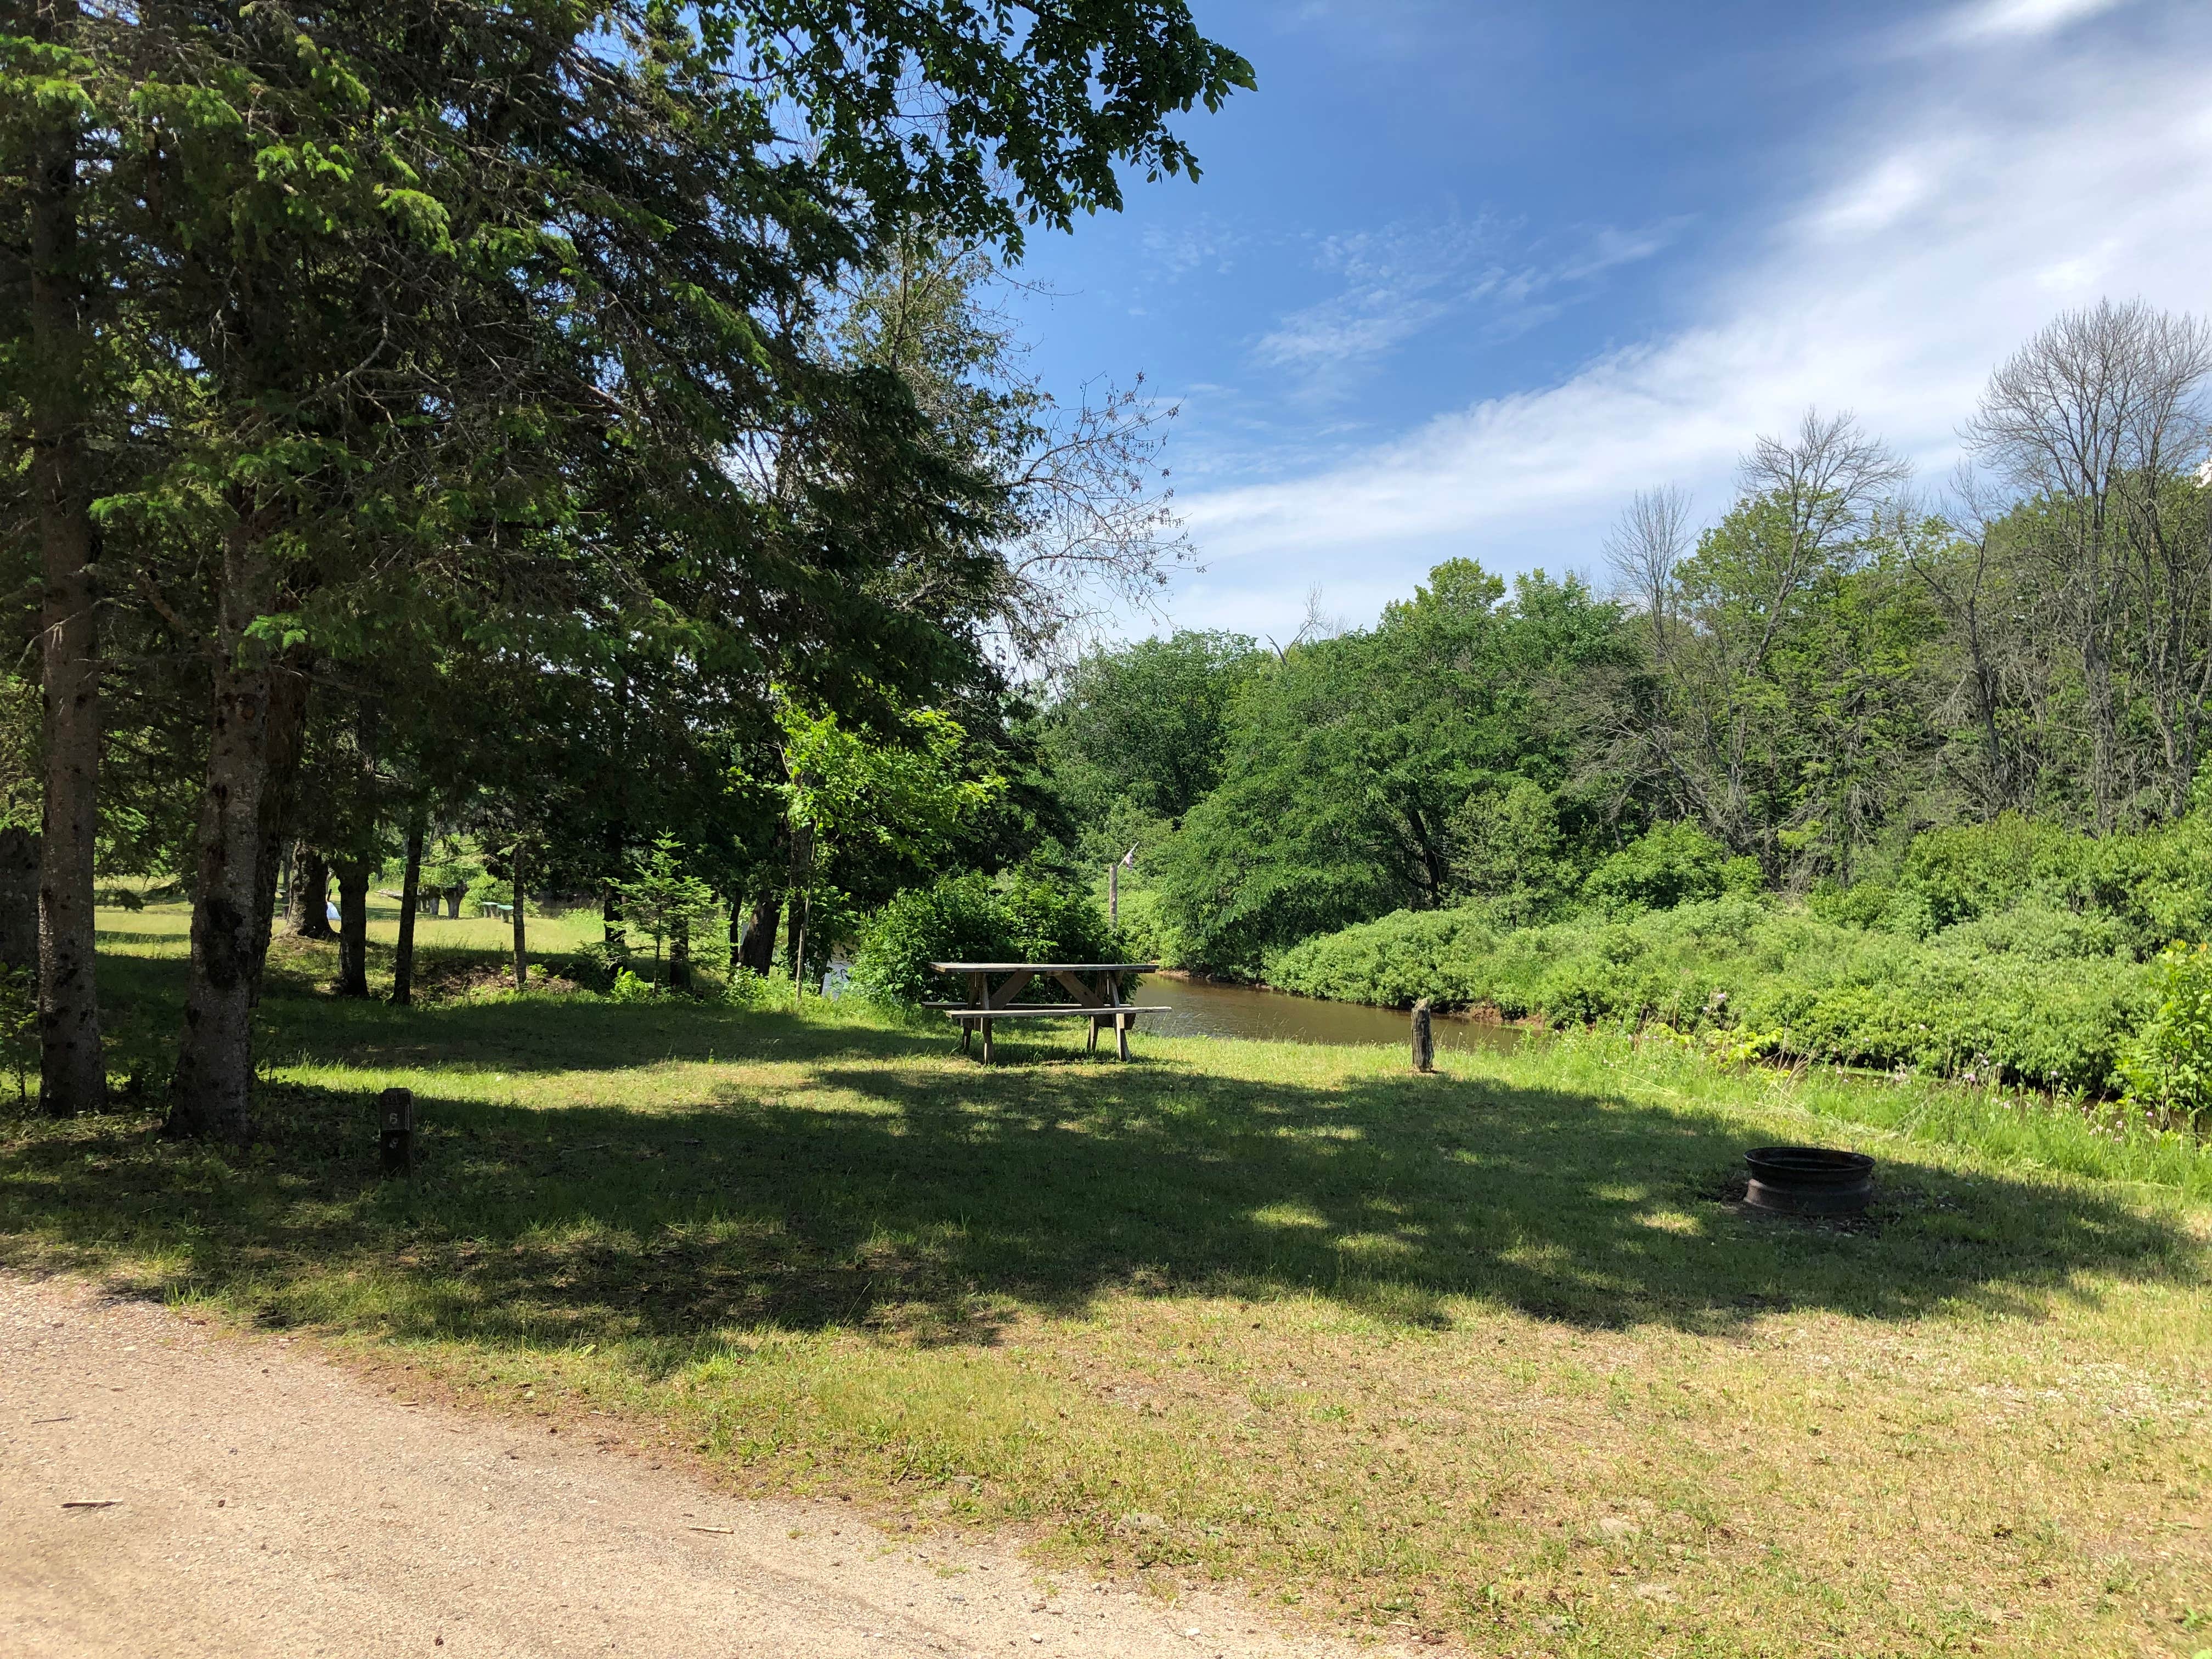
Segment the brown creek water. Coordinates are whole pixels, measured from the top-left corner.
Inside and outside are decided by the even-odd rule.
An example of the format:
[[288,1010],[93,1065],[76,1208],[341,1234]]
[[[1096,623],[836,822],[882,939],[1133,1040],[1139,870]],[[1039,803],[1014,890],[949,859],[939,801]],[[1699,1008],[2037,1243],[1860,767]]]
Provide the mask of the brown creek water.
[[[1143,1028],[1166,1036],[1291,1041],[1322,1044],[1407,1044],[1411,1018],[1406,1011],[1310,999],[1285,993],[1158,975],[1146,975],[1133,995],[1139,1003],[1170,1008],[1170,1013],[1145,1017]],[[1439,1050],[1511,1050],[1528,1035],[1518,1027],[1438,1015],[1431,1027]]]

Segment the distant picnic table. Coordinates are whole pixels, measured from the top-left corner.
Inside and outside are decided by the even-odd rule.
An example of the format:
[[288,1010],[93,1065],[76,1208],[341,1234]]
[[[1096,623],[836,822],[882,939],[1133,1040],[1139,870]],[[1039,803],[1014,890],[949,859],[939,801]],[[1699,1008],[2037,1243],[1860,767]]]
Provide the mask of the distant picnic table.
[[[993,1024],[997,1020],[1082,1017],[1090,1022],[1086,1051],[1096,1052],[1100,1030],[1109,1024],[1115,1033],[1118,1058],[1129,1059],[1128,1032],[1139,1014],[1170,1012],[1167,1007],[1138,1006],[1123,1001],[1121,991],[1124,976],[1156,970],[1157,963],[1086,963],[931,962],[932,969],[963,977],[969,993],[966,1001],[925,1003],[962,1024],[961,1052],[969,1052],[971,1040],[980,1028],[983,1063],[993,1058]],[[1041,975],[1058,983],[1075,1000],[1071,1004],[1022,1003],[1017,1000]]]

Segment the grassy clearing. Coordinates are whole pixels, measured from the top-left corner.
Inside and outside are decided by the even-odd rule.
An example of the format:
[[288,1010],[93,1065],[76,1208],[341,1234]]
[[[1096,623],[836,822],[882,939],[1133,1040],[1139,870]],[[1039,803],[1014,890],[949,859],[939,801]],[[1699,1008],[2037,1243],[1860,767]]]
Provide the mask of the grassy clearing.
[[[156,1141],[147,1115],[6,1127],[0,1146],[0,1261],[79,1271],[264,1325],[308,1328],[509,1410],[611,1414],[744,1487],[851,1494],[900,1523],[1017,1525],[1049,1565],[1136,1576],[1160,1589],[1233,1574],[1326,1619],[1442,1634],[1510,1654],[2194,1654],[2212,1646],[2212,1215],[2168,1148],[2165,1184],[2093,1180],[2062,1167],[2066,1146],[1959,1098],[1722,1072],[1690,1055],[1590,1041],[1449,1058],[1447,1076],[1410,1078],[1394,1051],[1138,1038],[1136,1064],[1085,1060],[1072,1032],[1011,1041],[990,1073],[956,1057],[950,1040],[832,1008],[796,1015],[556,1000],[459,1000],[406,1012],[316,995],[317,954],[281,959],[266,1004],[272,1143],[235,1159]],[[1885,1171],[1877,1212],[1852,1231],[1771,1222],[1729,1202],[1744,1146],[1817,1135],[1875,1151]],[[167,1029],[179,977],[151,915],[118,920],[110,972],[130,1043]],[[417,1091],[428,1170],[412,1188],[375,1182],[369,1096],[392,1082]]]
[[[506,919],[482,916],[471,908],[462,916],[416,918],[417,980],[434,979],[436,969],[494,972],[506,962],[512,939],[512,923]],[[189,955],[189,909],[171,902],[134,911],[102,909],[99,914],[100,948],[128,958],[183,957]],[[602,922],[597,912],[581,908],[544,916],[533,910],[526,919],[526,933],[533,962],[559,957],[602,937]],[[335,947],[307,945],[280,934],[276,943],[279,968],[289,965],[295,980],[336,979]],[[378,896],[369,902],[368,931],[372,968],[389,975],[391,953],[397,943],[399,907]]]

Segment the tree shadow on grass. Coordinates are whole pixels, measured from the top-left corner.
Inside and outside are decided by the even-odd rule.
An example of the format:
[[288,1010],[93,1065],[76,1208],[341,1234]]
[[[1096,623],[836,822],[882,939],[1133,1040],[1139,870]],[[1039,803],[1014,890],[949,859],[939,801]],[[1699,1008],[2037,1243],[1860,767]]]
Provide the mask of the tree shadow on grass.
[[[519,1075],[634,1072],[673,1061],[801,1061],[841,1054],[890,1056],[927,1051],[935,1027],[907,1031],[824,1023],[774,1010],[759,1011],[679,999],[624,1005],[570,996],[437,1002],[398,1008],[380,997],[342,999],[311,973],[295,967],[271,975],[259,1012],[258,1048],[265,1060],[400,1070],[459,1067]],[[140,1060],[157,1068],[173,1057],[185,966],[182,959],[119,954],[100,961],[103,1015],[110,1030],[110,1070],[126,1070]],[[491,955],[455,950],[426,962],[496,965]],[[336,948],[318,946],[334,973]],[[298,953],[319,971],[322,957]]]
[[[144,1291],[199,1288],[243,1297],[272,1323],[311,1322],[498,1346],[627,1341],[678,1364],[730,1328],[869,1327],[920,1342],[981,1342],[1022,1310],[1074,1315],[1115,1291],[1326,1297],[1390,1327],[1449,1326],[1473,1302],[1594,1328],[1655,1325],[1723,1335],[1775,1309],[1820,1309],[1897,1322],[1954,1307],[2033,1317],[2053,1295],[2092,1297],[2113,1282],[2200,1279],[2205,1250],[2184,1225],[2084,1186],[1952,1171],[1889,1151],[1870,1226],[1855,1233],[1747,1216],[1718,1200],[1755,1131],[1730,1115],[1468,1078],[1361,1077],[1331,1088],[1226,1077],[1176,1060],[1122,1065],[1068,1054],[990,1069],[943,1066],[944,1040],[755,1015],[691,1040],[730,1059],[737,1030],[757,1057],[800,1062],[804,1088],[708,1075],[690,1103],[635,1109],[581,1103],[547,1111],[418,1091],[425,1170],[416,1182],[378,1182],[367,1098],[293,1086],[273,1089],[268,1115],[288,1126],[280,1146],[236,1160],[157,1142],[147,1121],[121,1118],[27,1132],[0,1157],[0,1258],[111,1271],[137,1259]],[[558,1029],[541,1030],[515,1005],[447,1011],[483,1045],[532,1048],[544,1069],[611,1054],[596,1017],[636,1010],[557,1007]],[[653,1025],[634,1019],[617,1029],[664,1058]]]

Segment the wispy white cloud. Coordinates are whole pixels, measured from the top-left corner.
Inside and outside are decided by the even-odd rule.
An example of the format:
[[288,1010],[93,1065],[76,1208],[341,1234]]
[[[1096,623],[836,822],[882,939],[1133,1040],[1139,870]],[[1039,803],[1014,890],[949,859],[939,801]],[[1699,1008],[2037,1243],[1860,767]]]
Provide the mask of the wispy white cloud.
[[1400,225],[1323,240],[1314,253],[1313,264],[1342,285],[1326,300],[1291,311],[1255,341],[1252,355],[1264,367],[1312,373],[1379,356],[1438,321],[1499,279],[1495,262],[1504,238],[1495,226],[1449,222],[1431,226]]
[[1591,234],[1585,247],[1568,257],[1554,273],[1559,281],[1571,283],[1582,283],[1617,268],[1648,259],[1660,253],[1678,238],[1690,221],[1676,216],[1639,228],[1601,228]]
[[1944,44],[1966,44],[1994,40],[2031,38],[2047,35],[2126,4],[2128,0],[1974,0],[1941,17],[1933,38]]
[[1811,235],[1837,241],[1855,242],[1884,231],[1917,210],[1937,201],[1959,170],[1974,165],[1972,147],[1952,138],[1930,143],[1902,145],[1863,173],[1846,178],[1807,215],[1803,227]]
[[1680,232],[1683,222],[1675,219],[1638,228],[1601,227],[1583,234],[1562,252],[1530,245],[1516,228],[1485,219],[1391,226],[1324,239],[1313,254],[1316,268],[1341,284],[1328,298],[1290,312],[1256,339],[1251,355],[1260,366],[1302,376],[1305,391],[1326,393],[1337,388],[1341,370],[1366,366],[1451,319],[1489,335],[1505,335],[1531,325],[1608,270],[1656,255]]
[[2202,89],[2212,22],[2191,13],[2159,44],[2085,52],[2073,36],[2011,55],[1985,76],[1896,68],[1897,83],[1832,137],[1832,161],[1745,261],[1713,275],[1689,326],[1600,356],[1565,380],[1448,413],[1351,459],[1285,482],[1203,490],[1182,502],[1212,572],[1176,600],[1177,617],[1209,625],[1272,627],[1295,615],[1309,586],[1322,582],[1335,604],[1370,614],[1440,556],[1465,552],[1502,569],[1588,568],[1610,520],[1634,489],[1671,480],[1691,487],[1709,509],[1727,499],[1735,459],[1755,434],[1783,426],[1808,404],[1846,408],[1936,472],[1956,455],[1956,433],[1993,364],[2058,309],[2109,294],[2202,311],[2212,298],[2212,120]]
[[1198,270],[1224,274],[1232,270],[1248,240],[1239,228],[1211,217],[1203,217],[1172,228],[1156,227],[1147,229],[1142,240],[1147,273],[1153,277],[1172,281]]

